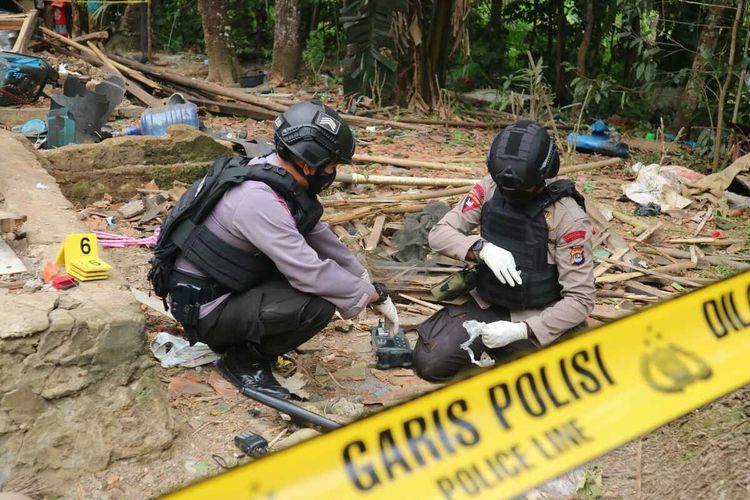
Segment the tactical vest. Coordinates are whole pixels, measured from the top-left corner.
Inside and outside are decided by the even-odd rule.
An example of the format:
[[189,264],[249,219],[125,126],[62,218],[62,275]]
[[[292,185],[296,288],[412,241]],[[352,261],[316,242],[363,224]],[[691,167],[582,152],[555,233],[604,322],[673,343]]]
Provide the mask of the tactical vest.
[[[265,183],[285,200],[301,234],[306,234],[316,225],[323,213],[323,209],[317,198],[311,198],[304,189],[299,186],[285,169],[271,164],[247,164],[247,159],[235,157],[228,162],[212,181],[216,192],[208,196],[198,197],[201,187],[192,188],[182,196],[191,196],[204,206],[191,206],[187,209],[192,213],[206,214],[198,220],[191,217],[177,222],[165,246],[171,243],[179,247],[179,254],[206,274],[211,280],[193,280],[198,287],[201,281],[217,290],[211,296],[221,291],[243,292],[265,281],[276,269],[271,259],[259,252],[243,250],[226,243],[208,230],[203,221],[227,190],[241,182],[252,180]],[[180,281],[184,281],[185,275],[176,270],[171,274],[177,274]],[[220,286],[214,287],[211,281]]]
[[492,304],[504,307],[509,310],[540,309],[561,299],[561,286],[556,265],[547,262],[549,232],[544,213],[545,209],[565,197],[573,197],[580,206],[585,209],[583,197],[576,191],[574,182],[568,180],[558,180],[546,186],[542,193],[529,204],[522,208],[515,207],[506,201],[500,189],[496,190],[494,196],[483,205],[480,220],[480,233],[483,239],[512,253],[523,284],[512,287],[500,283],[486,264],[480,264],[478,274],[477,291],[482,299]]

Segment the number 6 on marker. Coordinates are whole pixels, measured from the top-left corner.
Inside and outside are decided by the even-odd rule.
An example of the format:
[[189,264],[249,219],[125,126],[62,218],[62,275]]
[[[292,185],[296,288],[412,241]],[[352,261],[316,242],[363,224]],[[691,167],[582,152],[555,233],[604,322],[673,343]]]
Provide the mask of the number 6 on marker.
[[74,233],[66,236],[61,247],[58,251],[55,260],[58,265],[65,265],[81,257],[90,257],[98,259],[98,243],[95,233]]

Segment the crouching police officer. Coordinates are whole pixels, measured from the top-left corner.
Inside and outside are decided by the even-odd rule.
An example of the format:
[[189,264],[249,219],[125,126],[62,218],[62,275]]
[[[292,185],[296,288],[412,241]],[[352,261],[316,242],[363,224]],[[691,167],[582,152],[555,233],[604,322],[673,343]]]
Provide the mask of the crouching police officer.
[[[289,394],[272,375],[271,363],[278,355],[288,352],[308,340],[327,325],[336,310],[345,318],[353,318],[369,305],[383,316],[391,332],[398,330],[398,314],[384,286],[370,283],[365,269],[324,223],[319,222],[323,210],[316,196],[334,181],[337,163],[350,163],[356,145],[351,130],[334,110],[317,102],[303,102],[292,106],[275,120],[275,152],[265,157],[240,160],[239,168],[252,173],[251,177],[227,189],[205,219],[184,240],[170,276],[170,298],[175,317],[183,323],[187,334],[207,344],[215,351],[224,354],[217,364],[222,375],[238,387],[250,387],[280,398],[288,398]],[[196,321],[190,321],[184,311],[195,311]],[[184,290],[198,292],[188,298],[180,293]]]
[[[429,243],[432,249],[450,257],[479,263],[477,270],[477,286],[470,301],[461,306],[447,306],[419,326],[414,362],[416,372],[428,381],[445,381],[472,365],[469,353],[459,346],[470,338],[462,323],[470,319],[485,323],[480,334],[469,346],[477,360],[485,351],[497,362],[554,342],[567,332],[582,328],[595,303],[595,292],[591,246],[592,226],[584,210],[584,202],[571,180],[545,181],[557,176],[560,161],[556,146],[544,128],[535,122],[519,121],[500,131],[492,141],[487,160],[490,176],[483,178],[460,204],[452,209],[429,233]],[[469,235],[479,225],[480,235]]]

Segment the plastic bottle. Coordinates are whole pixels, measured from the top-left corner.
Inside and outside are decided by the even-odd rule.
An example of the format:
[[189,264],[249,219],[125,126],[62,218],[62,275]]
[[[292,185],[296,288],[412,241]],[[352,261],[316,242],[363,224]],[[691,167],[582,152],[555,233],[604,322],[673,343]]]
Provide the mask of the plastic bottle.
[[190,102],[182,104],[177,104],[161,108],[150,108],[145,110],[141,117],[140,124],[140,131],[142,135],[166,135],[168,127],[172,125],[179,124],[189,125],[195,128],[199,128],[198,108],[195,104]]

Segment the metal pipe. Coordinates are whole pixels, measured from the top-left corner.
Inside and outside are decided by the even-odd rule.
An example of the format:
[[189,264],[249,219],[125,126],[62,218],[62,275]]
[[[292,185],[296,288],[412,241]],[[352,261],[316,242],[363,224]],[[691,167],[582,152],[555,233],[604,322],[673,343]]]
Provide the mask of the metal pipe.
[[298,406],[290,402],[273,397],[248,387],[242,387],[241,392],[248,397],[280,412],[290,415],[293,421],[299,425],[304,424],[317,426],[326,431],[332,430],[341,427],[341,424]]

